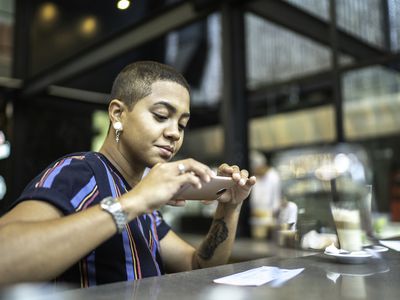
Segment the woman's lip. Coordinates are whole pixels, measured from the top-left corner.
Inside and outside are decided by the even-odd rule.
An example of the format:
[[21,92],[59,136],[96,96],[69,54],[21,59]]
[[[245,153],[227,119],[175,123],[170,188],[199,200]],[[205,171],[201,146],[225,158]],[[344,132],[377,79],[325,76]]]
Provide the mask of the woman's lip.
[[160,149],[160,153],[162,157],[170,158],[171,157],[173,153],[171,149],[160,146],[157,147]]

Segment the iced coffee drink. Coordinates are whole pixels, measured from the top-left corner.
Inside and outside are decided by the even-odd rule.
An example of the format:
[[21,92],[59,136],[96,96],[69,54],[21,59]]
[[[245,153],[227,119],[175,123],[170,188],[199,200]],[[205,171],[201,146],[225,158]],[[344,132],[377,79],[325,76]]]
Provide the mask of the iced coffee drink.
[[360,251],[362,248],[362,234],[361,227],[360,214],[358,210],[352,210],[341,208],[333,207],[332,212],[333,218],[335,222],[337,232],[340,245],[340,248],[351,252],[354,251]]

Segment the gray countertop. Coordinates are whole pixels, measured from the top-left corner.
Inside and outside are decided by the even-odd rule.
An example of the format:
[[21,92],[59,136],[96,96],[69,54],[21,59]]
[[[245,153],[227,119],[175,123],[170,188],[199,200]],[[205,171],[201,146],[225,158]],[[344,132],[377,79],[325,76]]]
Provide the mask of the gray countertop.
[[[232,263],[252,260],[261,258],[272,257],[284,257],[288,258],[306,256],[318,253],[307,250],[296,249],[283,247],[278,246],[273,240],[268,240],[245,238],[240,238],[235,241],[232,251],[230,262]],[[205,236],[193,234],[179,234],[183,239],[195,247],[199,246],[204,237]]]
[[[350,299],[398,299],[400,294],[400,253],[390,250],[382,254],[382,259],[371,259],[363,264],[342,264],[322,253],[299,257],[282,257],[278,256],[198,270],[143,279],[133,282],[122,282],[84,289],[66,291],[33,299],[83,299],[87,300],[96,299],[147,299],[151,300],[162,299],[215,299],[219,300],[226,299],[231,300],[254,299],[305,299],[309,300]],[[288,269],[295,268],[306,268],[303,272],[280,287],[272,287],[267,284],[256,287],[241,287],[224,285],[213,283],[214,279],[261,266],[275,266]]]

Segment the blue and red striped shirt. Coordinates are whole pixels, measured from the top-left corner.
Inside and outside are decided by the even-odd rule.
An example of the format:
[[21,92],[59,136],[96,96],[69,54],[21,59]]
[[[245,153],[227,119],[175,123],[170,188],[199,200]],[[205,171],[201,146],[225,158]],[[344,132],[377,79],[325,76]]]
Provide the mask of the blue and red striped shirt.
[[[158,211],[154,211],[136,218],[129,223],[121,234],[116,234],[82,259],[55,280],[59,282],[65,282],[85,287],[114,282],[137,279],[164,274],[164,270],[160,254],[160,246],[159,242],[167,233],[170,229]],[[21,195],[13,205],[26,200],[40,200],[51,204],[59,209],[66,215],[78,212],[98,203],[107,196],[117,197],[132,189],[115,167],[102,154],[95,152],[86,152],[69,155],[56,161],[30,182]]]

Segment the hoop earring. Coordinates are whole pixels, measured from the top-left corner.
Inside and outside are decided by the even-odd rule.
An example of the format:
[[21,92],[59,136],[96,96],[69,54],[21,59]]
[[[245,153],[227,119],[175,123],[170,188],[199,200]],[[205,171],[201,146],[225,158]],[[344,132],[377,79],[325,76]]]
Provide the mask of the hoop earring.
[[121,133],[123,129],[122,127],[122,123],[118,121],[113,124],[113,128],[115,129],[115,135],[116,135],[115,139],[117,143],[119,142]]

